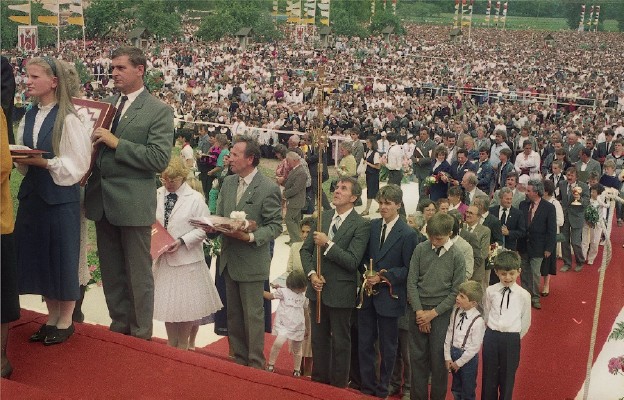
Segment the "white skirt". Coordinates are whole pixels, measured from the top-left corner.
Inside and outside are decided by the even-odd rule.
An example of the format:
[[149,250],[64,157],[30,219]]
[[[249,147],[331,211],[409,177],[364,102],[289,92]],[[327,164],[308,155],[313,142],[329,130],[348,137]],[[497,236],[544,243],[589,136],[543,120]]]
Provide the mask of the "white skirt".
[[183,322],[196,321],[210,316],[223,307],[222,303],[207,266],[204,260],[195,263],[178,266],[170,266],[160,258],[153,265],[154,287],[154,319],[165,322]]

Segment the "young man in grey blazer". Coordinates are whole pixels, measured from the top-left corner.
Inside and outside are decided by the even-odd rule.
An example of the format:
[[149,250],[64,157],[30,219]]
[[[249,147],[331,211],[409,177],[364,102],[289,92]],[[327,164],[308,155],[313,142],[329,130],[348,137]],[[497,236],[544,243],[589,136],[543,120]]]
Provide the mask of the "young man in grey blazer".
[[132,47],[120,47],[112,53],[112,71],[115,87],[122,93],[107,100],[118,108],[110,130],[103,128],[95,129],[92,138],[93,143],[98,149],[97,159],[85,189],[86,218],[95,221],[99,257],[105,297],[112,321],[110,327],[112,331],[145,339],[151,339],[154,295],[154,287],[150,252],[151,236],[151,226],[155,220],[156,202],[156,173],[162,172],[168,165],[173,141],[173,113],[170,107],[150,94],[144,87],[143,79],[146,69],[146,58],[140,49]]
[[261,156],[260,147],[254,139],[247,137],[240,137],[234,144],[231,150],[229,161],[231,171],[235,174],[225,178],[217,202],[217,215],[227,217],[234,211],[245,212],[248,225],[244,230],[239,230],[223,234],[222,249],[219,267],[219,273],[225,276],[226,288],[228,336],[230,345],[236,363],[262,370],[265,366],[264,347],[264,316],[263,301],[264,281],[268,280],[271,260],[269,250],[269,243],[281,234],[281,196],[279,188],[274,181],[264,176],[257,168]]
[[[313,359],[312,380],[340,387],[346,387],[348,382],[351,351],[350,318],[356,303],[357,288],[359,283],[358,270],[369,240],[370,223],[354,211],[354,205],[363,190],[353,177],[343,177],[337,183],[333,198],[334,210],[324,210],[322,217],[322,229],[313,226],[314,233],[308,236],[301,249],[300,254],[304,270],[310,281],[306,295],[310,300],[310,315],[316,319],[316,310],[319,292],[321,296],[321,318],[320,323],[313,322],[311,332]],[[321,275],[316,274],[317,246],[321,247]]]

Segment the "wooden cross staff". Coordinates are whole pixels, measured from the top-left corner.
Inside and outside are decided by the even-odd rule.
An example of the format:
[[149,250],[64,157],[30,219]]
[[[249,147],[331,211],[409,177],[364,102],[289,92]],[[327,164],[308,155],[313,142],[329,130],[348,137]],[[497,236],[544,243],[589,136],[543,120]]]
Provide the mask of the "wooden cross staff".
[[[323,190],[322,185],[323,181],[322,178],[324,165],[323,161],[328,142],[328,133],[324,128],[323,124],[324,120],[323,111],[325,107],[325,100],[324,91],[329,85],[325,80],[325,66],[318,66],[318,81],[304,84],[304,87],[312,87],[316,89],[316,95],[317,115],[313,121],[308,121],[308,131],[311,141],[319,159],[317,170],[317,196],[316,200],[317,208],[317,231],[322,231],[322,198]],[[319,278],[322,276],[321,261],[322,249],[320,245],[316,245],[316,273]],[[317,290],[316,315],[316,322],[320,324],[321,314],[321,291]]]

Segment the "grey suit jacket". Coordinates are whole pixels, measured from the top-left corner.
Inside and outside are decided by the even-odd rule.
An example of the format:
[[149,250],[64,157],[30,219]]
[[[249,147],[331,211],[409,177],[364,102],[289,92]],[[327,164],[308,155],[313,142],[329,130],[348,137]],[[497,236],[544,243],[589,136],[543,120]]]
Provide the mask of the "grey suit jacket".
[[307,178],[304,165],[300,165],[289,172],[288,176],[284,184],[284,190],[283,195],[287,201],[287,207],[293,209],[301,209],[305,207],[306,193],[306,180]]
[[600,163],[594,159],[590,158],[587,165],[585,171],[580,171],[583,163],[580,160],[575,164],[576,170],[577,168],[578,180],[587,183],[590,172],[596,172],[600,178],[602,170]]
[[[167,166],[170,159],[174,133],[172,109],[144,89],[128,108],[120,120],[115,134],[119,139],[118,147],[114,149],[102,145],[93,170],[85,188],[85,198],[86,218],[99,222],[105,214],[110,223],[117,226],[149,226],[155,221],[156,201],[156,173],[162,172]],[[119,96],[107,99],[110,103],[115,104]]]
[[[359,275],[358,269],[368,244],[370,232],[370,221],[363,218],[353,209],[346,219],[342,223],[332,240],[334,244],[327,253],[321,256],[321,273],[326,282],[321,293],[321,302],[329,307],[342,308],[351,308],[355,307]],[[312,271],[316,271],[316,260],[317,248],[314,243],[311,233],[304,242],[300,252],[304,272],[308,275]],[[334,215],[334,210],[323,211],[322,220],[322,232],[327,233]],[[306,296],[316,302],[317,296],[316,292],[309,283]],[[316,225],[311,231],[317,231]]]
[[244,211],[248,219],[257,222],[257,230],[253,232],[255,239],[253,243],[246,242],[223,235],[222,249],[218,271],[222,274],[226,267],[230,276],[234,281],[247,282],[263,281],[268,279],[271,260],[269,252],[269,243],[281,234],[282,230],[281,203],[281,196],[279,188],[276,183],[258,171],[242,196],[238,204],[236,204],[236,197],[239,175],[226,176],[222,185],[217,202],[217,215],[229,217],[232,211]]
[[435,147],[435,142],[428,138],[425,142],[419,141],[416,144],[412,158],[412,160],[415,164],[415,173],[418,178],[422,179],[430,175],[432,158],[431,159],[430,153]]
[[[477,238],[479,255],[480,255],[481,265],[477,265],[477,258],[475,255],[475,262],[473,274],[471,279],[476,281],[480,281],[483,279],[486,263],[489,255],[490,243],[490,237],[491,233],[489,228],[480,224],[477,224],[472,232]],[[465,228],[467,231],[468,227]]]

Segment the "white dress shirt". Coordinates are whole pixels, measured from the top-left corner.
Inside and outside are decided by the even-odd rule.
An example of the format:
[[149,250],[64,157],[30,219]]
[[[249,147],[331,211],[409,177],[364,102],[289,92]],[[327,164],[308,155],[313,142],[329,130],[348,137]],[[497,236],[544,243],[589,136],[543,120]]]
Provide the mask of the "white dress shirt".
[[500,282],[487,287],[483,302],[483,316],[489,329],[501,332],[518,332],[521,338],[527,333],[531,323],[531,296],[529,292],[515,283],[510,286],[510,292],[507,292],[503,299],[503,290],[504,286]]
[[[59,154],[56,154],[54,158],[48,160],[47,168],[55,184],[62,186],[70,186],[79,182],[89,168],[91,155],[91,147],[90,132],[77,115],[69,113],[65,118],[62,135],[59,147]],[[37,148],[38,135],[43,122],[56,103],[45,106],[40,106],[36,116],[33,128],[33,147]],[[16,138],[16,144],[23,145],[23,140],[25,121],[26,118],[22,118],[17,131]],[[25,176],[28,170],[28,165],[18,165],[17,170]]]
[[[460,368],[472,359],[476,355],[478,354],[481,348],[486,328],[485,322],[480,316],[478,309],[474,307],[468,310],[464,310],[460,308],[455,307],[451,315],[450,323],[449,323],[444,344],[444,352],[445,360],[451,360],[451,355],[450,353],[451,347],[461,348],[467,334],[468,336],[464,348],[464,353],[455,362]],[[461,322],[461,311],[466,311],[466,318]],[[474,319],[474,322],[468,332],[468,328]]]

